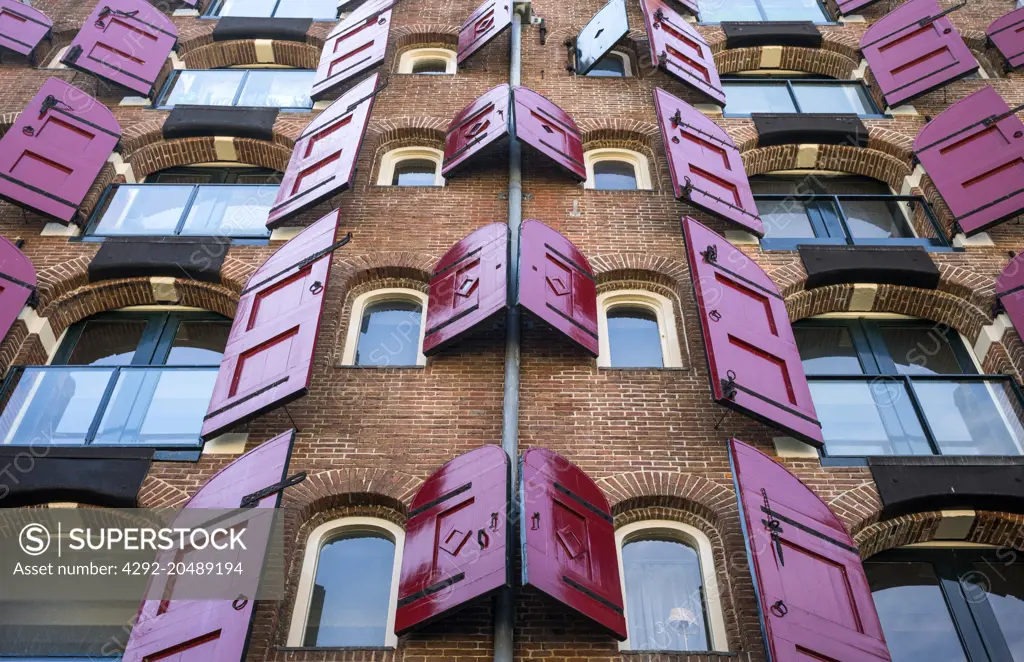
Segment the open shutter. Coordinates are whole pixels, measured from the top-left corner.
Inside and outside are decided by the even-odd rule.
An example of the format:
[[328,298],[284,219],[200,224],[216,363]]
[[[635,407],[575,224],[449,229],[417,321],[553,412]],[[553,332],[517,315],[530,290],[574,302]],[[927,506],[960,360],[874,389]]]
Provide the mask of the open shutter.
[[934,183],[953,214],[957,225],[967,235],[975,234],[1024,210],[1024,125],[1015,113],[1024,106],[1011,110],[1001,96],[991,87],[986,87],[952,105],[926,125],[918,134],[914,142],[915,155]]
[[733,439],[730,443],[730,457],[750,566],[755,583],[764,637],[770,661],[779,662],[811,661],[882,662],[890,659],[870,589],[856,545],[838,519],[821,499],[778,463],[746,443]]
[[594,358],[598,355],[598,338],[596,280],[586,257],[566,238],[540,221],[528,220],[521,225],[520,244],[520,263],[519,304],[569,338]]
[[710,47],[693,26],[683,20],[667,3],[660,0],[641,0],[651,51],[652,62],[663,68],[682,82],[724,108],[726,100],[712,52]]
[[594,621],[617,639],[624,641],[627,637],[613,520],[608,502],[597,484],[581,470],[562,456],[543,448],[530,448],[522,456],[520,469],[520,531],[522,551],[522,584],[537,589]]
[[463,454],[447,463],[431,475],[418,490],[409,510],[399,587],[395,632],[399,635],[449,614],[473,600],[484,596],[501,587],[511,585],[508,545],[509,540],[510,460],[500,446],[485,446]]
[[550,158],[580,181],[586,180],[581,134],[573,119],[559,107],[541,95],[525,87],[518,87],[513,90],[516,138],[524,142]]
[[575,41],[575,70],[578,75],[585,75],[604,57],[609,53],[619,40],[627,34],[629,29],[625,0],[610,0],[581,31]]
[[863,9],[878,2],[878,0],[836,0],[836,4],[840,15],[848,15],[857,10]]
[[995,291],[998,304],[1007,314],[1020,335],[1024,339],[1024,253],[1018,253],[1002,271],[995,284]]
[[383,62],[390,31],[393,0],[369,0],[336,26],[326,39],[313,85],[311,97],[316,100],[336,91],[346,82],[363,72]]
[[511,0],[485,0],[484,4],[477,9],[462,26],[459,33],[457,56],[457,62],[461,64],[506,29],[510,27],[513,19]]
[[685,199],[697,208],[739,225],[746,230],[760,236],[764,235],[763,227],[738,148],[726,132],[709,118],[681,100],[656,87],[654,91],[655,104],[673,182],[676,198]]
[[424,355],[432,355],[507,308],[507,281],[509,240],[507,224],[493,223],[477,230],[454,245],[437,263],[430,279],[428,309],[423,349]]
[[783,298],[772,281],[756,263],[722,237],[691,218],[683,218],[683,232],[705,345],[714,400],[816,446],[823,445],[823,437]]
[[202,430],[202,439],[208,440],[239,424],[306,394],[312,371],[318,333],[329,280],[333,251],[347,242],[347,237],[336,243],[335,236],[341,213],[335,210],[300,233],[275,252],[249,279],[241,295]]
[[459,113],[449,125],[446,135],[442,173],[445,177],[492,144],[506,137],[509,131],[511,93],[508,84],[501,84],[489,90]]
[[0,343],[4,339],[35,290],[37,281],[34,267],[27,257],[10,241],[4,237],[0,237]]
[[1011,68],[1024,67],[1024,5],[994,21],[987,29],[988,38],[1004,57]]
[[910,0],[874,23],[862,36],[860,47],[888,105],[894,107],[975,72],[979,66],[972,53],[946,15],[952,10],[943,11],[937,0]]
[[41,12],[16,0],[0,0],[0,48],[4,48],[22,55],[29,55],[35,48],[49,33],[52,27],[52,21]]
[[121,128],[108,108],[80,90],[57,78],[49,78],[0,141],[0,197],[20,206],[65,223],[73,220],[80,205],[121,137]]
[[[242,662],[248,645],[255,605],[254,596],[241,595],[237,600],[175,600],[173,577],[154,577],[146,596],[162,595],[164,600],[144,600],[122,658],[123,662],[153,662],[159,660],[179,662]],[[244,497],[282,482],[286,476],[294,435],[291,429],[241,456],[212,477],[184,506],[186,512],[191,509],[238,509]],[[266,517],[260,516],[260,530],[266,529],[267,537],[257,541],[251,532],[246,537],[246,545],[251,549],[245,560],[255,559],[252,549],[253,543],[262,543],[264,553],[272,530],[262,525]],[[277,491],[256,502],[254,509],[274,509],[280,506],[281,492]]]

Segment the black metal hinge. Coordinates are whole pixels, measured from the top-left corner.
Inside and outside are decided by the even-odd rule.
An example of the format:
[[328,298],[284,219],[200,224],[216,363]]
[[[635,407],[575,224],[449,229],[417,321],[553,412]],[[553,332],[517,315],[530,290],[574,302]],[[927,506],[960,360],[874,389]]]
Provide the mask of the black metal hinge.
[[300,472],[280,482],[262,489],[256,492],[246,495],[241,499],[240,508],[251,508],[255,507],[265,498],[283,491],[285,488],[296,485],[304,481],[307,477],[306,472]]

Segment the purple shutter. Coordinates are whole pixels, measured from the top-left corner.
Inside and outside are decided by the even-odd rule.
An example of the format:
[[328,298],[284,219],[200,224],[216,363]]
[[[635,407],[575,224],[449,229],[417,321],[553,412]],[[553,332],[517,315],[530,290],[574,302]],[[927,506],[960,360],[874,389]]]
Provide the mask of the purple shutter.
[[963,232],[972,235],[1021,212],[1024,207],[1024,125],[993,87],[987,87],[951,105],[923,128],[914,141],[915,155],[932,180],[950,209]]
[[936,0],[910,0],[874,23],[862,36],[860,46],[887,103],[893,108],[974,72],[978,69],[977,61]]
[[586,176],[581,135],[577,126],[571,117],[555,104],[541,95],[525,87],[518,87],[513,90],[516,138],[524,142],[550,158],[580,181],[584,181]]
[[564,457],[544,448],[530,448],[522,455],[520,478],[520,530],[522,554],[522,585],[536,588],[595,622],[617,639],[623,640],[627,637],[613,520],[607,500],[594,481]]
[[575,41],[575,71],[577,75],[585,75],[628,33],[629,27],[625,0],[610,0],[591,20],[580,32]]
[[1011,68],[1024,67],[1024,6],[1003,16],[992,23],[987,29],[988,38],[1004,57]]
[[280,406],[306,394],[312,371],[318,333],[329,280],[333,251],[345,242],[334,243],[341,212],[335,210],[304,230],[275,252],[249,279],[241,295],[202,430],[203,439],[208,440],[273,408]]
[[712,52],[710,47],[694,27],[683,20],[667,3],[660,0],[641,0],[651,51],[652,61],[690,87],[720,106],[725,106],[726,100]]
[[301,212],[347,190],[351,184],[359,151],[368,125],[377,89],[378,74],[374,73],[335,101],[309,124],[297,140],[266,224],[268,228],[278,227]]
[[676,198],[684,198],[694,206],[718,217],[735,223],[758,236],[765,235],[739,150],[727,133],[714,122],[688,104],[656,87],[654,94],[656,109],[667,155]]
[[34,291],[37,283],[35,268],[27,257],[10,241],[4,237],[0,237],[0,342],[2,342]]
[[80,90],[57,78],[49,78],[0,141],[0,197],[22,207],[66,223],[73,220],[80,205],[121,137],[121,128],[108,108]]
[[510,585],[508,504],[510,500],[510,461],[500,446],[485,446],[460,455],[433,473],[421,486],[411,504],[402,559],[395,627],[396,634],[401,635],[453,612],[472,600],[482,597],[503,586]]
[[1018,253],[1002,271],[995,284],[995,292],[998,301],[1009,317],[1020,336],[1024,339],[1024,253]]
[[879,1],[877,0],[836,0],[837,7],[840,15],[848,15],[854,11],[866,8],[867,7]]
[[[164,600],[148,600],[143,602],[123,656],[123,662],[242,662],[248,646],[255,604],[253,596],[236,600],[174,600],[174,582],[166,576],[154,577],[146,595],[164,595]],[[239,507],[243,497],[279,483],[285,478],[294,435],[292,430],[278,436],[243,455],[212,477],[185,505],[185,509],[233,509]],[[281,496],[279,491],[257,502],[255,508],[271,509],[279,507]],[[269,540],[270,528],[266,527],[267,537],[259,540],[264,551]],[[249,533],[246,537],[247,547],[258,541]],[[245,560],[255,559],[251,552]]]
[[52,27],[52,21],[41,12],[16,0],[0,0],[0,49],[7,49],[19,54],[29,56],[35,48],[49,33]]
[[468,58],[482,48],[504,30],[510,27],[513,19],[511,0],[485,0],[484,4],[477,8],[460,29],[457,54],[457,60],[460,65]]
[[750,568],[754,579],[763,632],[770,659],[777,662],[820,661],[865,662],[889,662],[890,657],[857,547],[838,519],[821,499],[782,466],[746,443],[733,439],[730,443],[730,456]]
[[424,355],[433,355],[507,308],[508,228],[504,223],[493,223],[477,230],[454,245],[437,263],[430,279],[428,308],[423,348]]
[[335,92],[347,81],[383,62],[390,32],[393,0],[369,0],[336,26],[328,36],[321,54],[316,76],[313,84],[311,97],[318,100],[331,93]]
[[823,445],[823,437],[783,298],[772,281],[756,263],[722,237],[691,218],[683,218],[683,231],[708,362],[714,400],[816,446]]
[[501,84],[489,90],[459,113],[449,125],[446,135],[442,173],[445,177],[492,144],[508,135],[511,93],[508,84]]

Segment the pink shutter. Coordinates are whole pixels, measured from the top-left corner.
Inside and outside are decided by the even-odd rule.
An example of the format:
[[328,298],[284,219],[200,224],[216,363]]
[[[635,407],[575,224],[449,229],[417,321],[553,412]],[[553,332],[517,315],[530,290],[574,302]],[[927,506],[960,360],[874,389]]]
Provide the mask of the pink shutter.
[[516,138],[524,142],[548,157],[580,181],[586,180],[586,170],[583,161],[583,151],[581,135],[577,126],[571,117],[555,104],[541,95],[525,87],[518,87],[513,90]]
[[860,47],[889,107],[895,107],[976,71],[979,66],[970,50],[952,24],[936,0],[910,0],[887,14],[871,26],[861,38]]
[[[163,595],[165,599],[144,601],[122,658],[123,662],[242,662],[248,646],[255,604],[254,596],[240,596],[238,600],[174,600],[175,583],[166,576],[155,577],[147,592],[148,596]],[[185,505],[184,509],[239,509],[241,498],[282,482],[286,475],[294,434],[292,430],[278,436],[243,455],[212,477]],[[279,507],[281,496],[279,491],[257,502],[255,508],[270,509]],[[268,538],[257,541],[267,547],[270,531],[267,527]],[[247,547],[256,541],[250,534],[247,538]]]
[[688,86],[707,97],[720,106],[725,106],[726,100],[712,52],[710,47],[695,28],[684,20],[664,0],[641,0],[650,45],[652,62],[661,67]]
[[857,10],[863,9],[879,1],[877,0],[836,0],[839,12],[842,15],[848,15]]
[[1024,124],[1009,107],[999,94],[991,87],[987,87],[951,105],[923,128],[914,141],[915,154],[949,207],[962,231],[969,236],[1024,211]]
[[995,284],[995,291],[998,303],[1007,314],[1020,336],[1024,339],[1024,253],[1018,253],[1002,271]]
[[996,20],[987,29],[988,38],[1004,57],[1011,68],[1024,67],[1024,7],[1020,7]]
[[776,286],[757,264],[719,235],[691,218],[683,218],[683,231],[708,362],[714,400],[816,446],[824,444],[822,434],[784,301]]
[[433,355],[507,308],[508,228],[504,223],[493,223],[477,230],[454,245],[438,262],[434,268],[430,282],[429,300],[423,350],[425,355]]
[[121,128],[108,108],[78,89],[56,78],[49,78],[0,141],[0,197],[20,206],[65,223],[72,221],[90,188],[121,137]]
[[52,21],[43,13],[17,0],[0,0],[0,49],[5,48],[19,54],[29,56],[35,48],[49,33],[52,27]]
[[513,19],[511,0],[485,0],[484,4],[474,11],[460,29],[457,56],[457,60],[460,65],[468,58],[482,48],[504,30],[510,27]]
[[623,640],[627,637],[613,520],[608,502],[597,484],[581,470],[562,456],[543,448],[530,448],[522,455],[520,482],[520,530],[522,554],[522,584],[537,589],[592,620],[617,639]]
[[445,177],[492,144],[508,135],[511,93],[508,84],[501,84],[489,90],[459,113],[449,125],[446,135],[442,173]]
[[738,148],[726,132],[710,119],[686,103],[656,87],[654,91],[655,104],[676,196],[679,200],[684,198],[694,206],[718,217],[735,223],[758,236],[764,236],[763,227]]
[[540,221],[528,220],[521,225],[519,304],[571,340],[592,356],[598,356],[598,336],[596,290],[596,279],[586,257],[566,238]]
[[383,62],[390,32],[393,0],[369,0],[336,26],[328,36],[321,54],[316,76],[313,84],[311,98],[318,100],[331,93],[335,92],[347,81]]
[[754,578],[764,636],[770,659],[779,662],[813,661],[888,662],[890,658],[857,547],[838,519],[821,499],[778,463],[749,445],[733,438],[730,442],[730,456],[751,572]]
[[0,237],[0,343],[4,339],[35,290],[37,281],[34,267],[27,257],[10,241],[4,237]]
[[399,587],[395,631],[398,636],[456,611],[470,601],[486,595],[503,586],[510,585],[508,504],[511,497],[509,481],[510,460],[500,446],[485,446],[468,452],[450,461],[431,475],[418,490],[409,510]]
[[335,210],[306,229],[275,252],[249,279],[241,295],[202,430],[202,439],[209,440],[239,424],[306,394],[312,372],[318,333],[328,285],[334,249],[345,243],[347,239],[334,243],[341,212]]
[[267,227],[272,228],[279,226],[303,211],[347,190],[351,185],[359,152],[366,130],[377,90],[378,74],[375,73],[351,89],[316,117],[306,128],[297,140],[267,221]]

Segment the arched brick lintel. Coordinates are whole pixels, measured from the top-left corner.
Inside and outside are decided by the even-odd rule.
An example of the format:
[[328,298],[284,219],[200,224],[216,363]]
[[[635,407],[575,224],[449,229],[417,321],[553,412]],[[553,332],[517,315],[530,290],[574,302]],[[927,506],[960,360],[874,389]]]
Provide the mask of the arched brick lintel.
[[[130,164],[136,178],[141,179],[150,174],[170,167],[227,160],[224,153],[218,151],[214,137],[195,137],[171,140],[164,140],[158,131],[150,129],[145,136],[135,136],[130,144],[137,147],[123,155],[124,161]],[[272,141],[236,137],[232,138],[233,160],[239,163],[268,168],[282,172],[286,169],[292,153],[293,140],[275,129]]]
[[[205,39],[193,39],[185,41],[181,48],[181,58],[189,69],[212,69],[243,65],[256,65],[262,63],[257,55],[256,40],[252,39],[209,42]],[[272,45],[274,56],[274,64],[301,69],[316,69],[319,61],[322,44],[305,43],[277,40],[272,40]]]
[[816,157],[813,165],[800,164],[799,157],[801,145],[791,144],[757,148],[758,136],[751,126],[750,130],[730,132],[742,154],[746,171],[751,176],[781,170],[809,169],[838,171],[861,175],[883,181],[898,193],[901,189],[905,178],[911,174],[911,145],[907,140],[899,139],[891,132],[881,129],[869,128],[869,146],[865,148],[837,145],[816,145]]
[[[854,537],[863,559],[887,550],[911,544],[934,541],[936,532],[942,517],[941,511],[915,513],[881,521],[873,514],[853,525]],[[995,546],[1005,550],[1024,551],[1024,515],[987,511],[977,511],[973,526],[964,541]]]
[[[831,37],[830,33],[825,32],[822,48],[818,49],[787,46],[781,46],[781,60],[777,66],[772,68],[812,73],[837,79],[849,79],[858,67],[860,59],[856,52],[856,45],[852,49],[848,44]],[[761,64],[764,53],[762,47],[724,49],[724,38],[720,41],[712,44],[716,65],[720,74],[726,74],[761,69]]]

